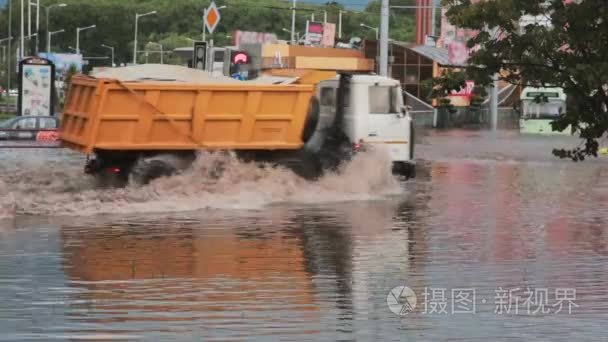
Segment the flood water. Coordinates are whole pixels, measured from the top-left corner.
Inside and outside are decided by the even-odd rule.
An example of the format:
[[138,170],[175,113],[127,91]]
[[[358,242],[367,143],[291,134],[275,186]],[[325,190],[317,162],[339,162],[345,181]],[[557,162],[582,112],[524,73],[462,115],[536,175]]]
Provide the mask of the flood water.
[[[224,162],[227,170],[219,179],[209,179],[209,166],[202,160],[191,173],[163,180],[142,189],[100,190],[81,172],[84,157],[60,150],[0,150],[0,341],[110,340],[193,341],[276,340],[479,341],[530,340],[555,341],[605,341],[608,313],[608,156],[576,164],[551,157],[551,148],[575,146],[579,142],[567,137],[523,137],[511,132],[453,131],[426,135],[417,146],[418,178],[404,182],[390,178],[376,155],[357,161],[341,175],[329,176],[317,183],[307,183],[283,170],[261,170],[229,160]],[[417,296],[407,310],[391,301],[391,289],[406,285]]]

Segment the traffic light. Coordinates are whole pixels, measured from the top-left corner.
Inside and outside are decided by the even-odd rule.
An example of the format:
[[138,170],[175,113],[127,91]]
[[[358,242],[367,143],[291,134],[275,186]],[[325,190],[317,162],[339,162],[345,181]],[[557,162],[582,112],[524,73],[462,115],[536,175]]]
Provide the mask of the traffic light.
[[249,55],[245,52],[241,51],[235,51],[232,56],[231,61],[232,59],[232,64],[238,65],[243,64],[249,64],[250,60],[250,59]]
[[243,51],[235,50],[230,50],[230,68],[229,75],[231,76],[236,74],[240,72],[241,70],[240,66],[243,65],[250,64],[251,62],[251,58],[249,54]]
[[205,42],[195,42],[194,45],[192,65],[194,69],[205,70],[207,57],[207,43]]

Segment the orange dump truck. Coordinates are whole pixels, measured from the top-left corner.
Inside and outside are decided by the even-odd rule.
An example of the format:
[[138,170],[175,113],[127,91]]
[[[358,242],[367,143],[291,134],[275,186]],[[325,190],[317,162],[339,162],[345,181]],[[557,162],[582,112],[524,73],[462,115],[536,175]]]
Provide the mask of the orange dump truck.
[[[334,77],[337,73],[313,72],[288,83],[223,80],[208,80],[204,82],[178,82],[164,79],[127,81],[117,79],[79,75],[73,77],[62,118],[60,138],[64,146],[91,155],[85,168],[86,173],[145,183],[157,177],[171,174],[189,165],[198,150],[229,150],[249,159],[283,163],[301,175],[316,177],[324,169],[337,164],[352,153],[361,141],[352,131],[350,135],[343,129],[347,126],[345,102],[355,103],[345,97],[358,95],[348,90],[352,76]],[[321,94],[321,84],[327,84]],[[379,128],[374,136],[382,135]],[[323,95],[323,104],[318,100]],[[361,118],[366,123],[369,118]]]

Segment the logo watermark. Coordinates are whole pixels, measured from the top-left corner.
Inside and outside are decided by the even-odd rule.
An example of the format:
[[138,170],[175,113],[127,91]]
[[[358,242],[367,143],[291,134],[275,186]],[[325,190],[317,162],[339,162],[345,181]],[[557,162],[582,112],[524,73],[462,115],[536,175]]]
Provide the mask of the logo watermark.
[[[419,313],[440,315],[455,314],[476,314],[479,304],[494,303],[494,313],[500,315],[524,315],[571,314],[579,306],[576,302],[576,289],[572,288],[514,288],[506,289],[501,287],[494,290],[493,298],[478,298],[477,288],[431,288],[425,287],[422,294],[422,300]],[[415,311],[417,304],[417,294],[407,286],[399,286],[390,290],[387,296],[387,305],[392,312],[400,316],[404,316]]]
[[394,313],[400,316],[404,316],[415,310],[417,303],[417,297],[414,291],[408,287],[402,286],[397,286],[391,290],[387,296],[387,304],[390,310]]

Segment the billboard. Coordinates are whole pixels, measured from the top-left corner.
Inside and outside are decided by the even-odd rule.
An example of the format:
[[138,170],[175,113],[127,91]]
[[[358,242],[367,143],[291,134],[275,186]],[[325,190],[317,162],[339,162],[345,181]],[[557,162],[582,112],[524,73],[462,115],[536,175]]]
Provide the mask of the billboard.
[[313,22],[307,21],[306,41],[306,45],[320,46],[323,41],[324,34],[324,30],[323,23],[317,22]]
[[38,56],[46,59],[50,61],[55,65],[56,75],[56,80],[63,80],[65,75],[69,69],[71,65],[75,65],[77,72],[81,73],[83,66],[83,56],[79,54],[48,53],[39,53]]
[[334,47],[335,43],[336,27],[336,25],[332,23],[325,23],[323,29],[323,38],[321,44],[321,46],[326,47]]
[[53,97],[55,86],[55,71],[53,63],[47,59],[32,57],[22,60],[19,64],[19,79],[20,83],[19,87],[18,110],[19,115],[54,116],[54,108]]
[[234,34],[234,44],[237,49],[242,49],[243,45],[260,44],[274,44],[278,42],[276,34],[272,33],[268,33],[245,31],[236,31]]
[[453,65],[465,65],[469,58],[471,52],[466,45],[468,40],[476,36],[478,32],[471,30],[458,28],[450,23],[446,15],[447,8],[442,8],[441,31],[440,38],[437,46],[448,49],[449,63]]

